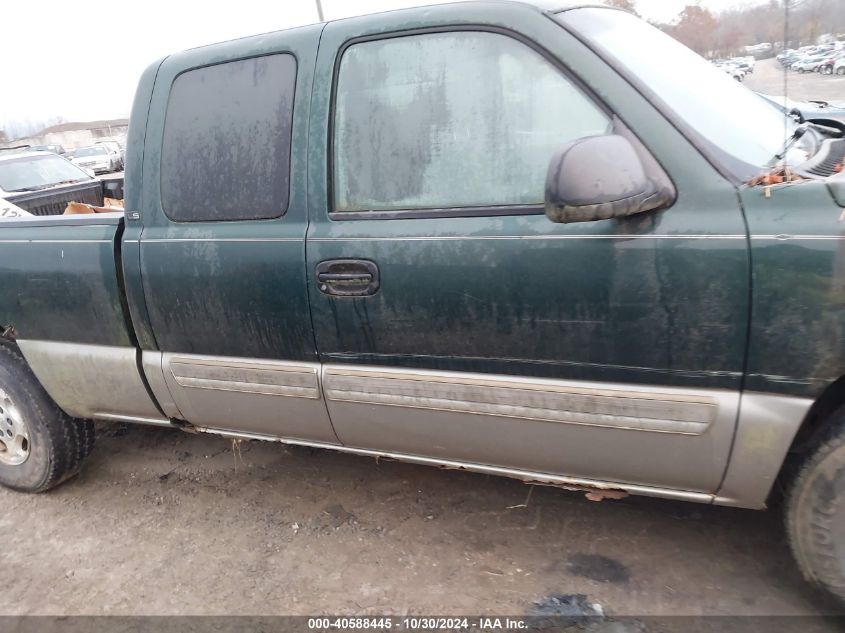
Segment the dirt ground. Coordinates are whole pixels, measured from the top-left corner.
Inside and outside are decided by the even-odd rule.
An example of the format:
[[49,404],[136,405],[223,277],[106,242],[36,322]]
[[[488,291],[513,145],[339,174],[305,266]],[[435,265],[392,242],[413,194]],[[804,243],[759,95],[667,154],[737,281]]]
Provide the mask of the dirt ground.
[[[802,74],[791,71],[786,72],[788,97],[798,101],[807,100],[845,101],[845,76],[824,76],[817,73]],[[755,68],[755,72],[746,78],[745,85],[755,91],[774,96],[781,96],[785,95],[784,84],[784,68],[774,59],[759,61]]]
[[32,496],[0,489],[3,589],[0,593],[0,614],[210,614],[529,614],[558,595],[583,594],[611,615],[679,614],[727,614],[808,615],[837,610],[802,581],[789,556],[778,511],[759,512],[644,499],[592,502],[580,494],[488,476],[443,470],[272,443],[246,442],[238,445],[219,437],[148,427],[99,425],[98,445],[80,476],[47,494]]

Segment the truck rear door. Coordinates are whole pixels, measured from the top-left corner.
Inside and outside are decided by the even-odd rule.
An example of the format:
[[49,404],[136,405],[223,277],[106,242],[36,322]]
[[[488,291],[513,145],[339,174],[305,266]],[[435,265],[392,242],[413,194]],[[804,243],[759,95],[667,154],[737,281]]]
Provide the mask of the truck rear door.
[[306,230],[306,137],[314,63],[321,25],[195,49],[169,58],[160,66],[150,104],[143,168],[140,217],[140,269],[146,313],[152,335],[144,366],[159,363],[175,410],[171,413],[196,424],[248,433],[336,442],[319,393],[319,375],[306,291],[304,239]]

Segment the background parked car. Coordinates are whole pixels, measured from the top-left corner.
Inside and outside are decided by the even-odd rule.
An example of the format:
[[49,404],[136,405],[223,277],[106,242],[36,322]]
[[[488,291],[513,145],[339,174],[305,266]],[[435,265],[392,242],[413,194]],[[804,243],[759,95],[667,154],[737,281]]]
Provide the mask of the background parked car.
[[753,74],[755,66],[755,62],[753,58],[744,58],[742,59],[737,59],[732,61],[736,68],[742,71],[747,75],[749,74]]
[[103,202],[103,184],[84,170],[62,157],[50,152],[26,150],[28,151],[0,151],[0,199],[10,202],[26,211],[35,215],[54,215],[63,213],[68,202],[80,202],[100,206]]
[[47,145],[39,145],[30,147],[31,150],[46,151],[52,152],[58,155],[65,155],[66,152],[63,146],[58,144],[49,144]]
[[718,60],[714,62],[715,66],[730,75],[736,80],[741,82],[745,79],[747,72],[733,62],[725,60]]
[[113,172],[119,170],[122,162],[118,150],[106,144],[100,144],[86,147],[75,150],[72,160],[72,162],[80,167],[91,169],[96,173],[104,173]]
[[836,62],[845,57],[845,54],[835,51],[827,55],[819,65],[816,71],[826,75],[832,75],[833,73]]
[[794,58],[797,52],[792,49],[787,49],[779,53],[776,57],[777,61],[783,65],[788,65],[790,58]]
[[845,75],[845,57],[842,57],[835,63],[833,69],[832,74],[839,76]]
[[814,56],[800,60],[793,65],[793,69],[800,73],[815,72],[818,68],[825,60],[825,58],[821,56]]
[[125,149],[118,141],[109,139],[95,141],[95,145],[102,145],[108,147],[116,152],[119,157],[119,165],[116,169],[123,170],[125,165]]
[[845,125],[845,101],[841,102],[811,101],[797,101],[781,96],[774,96],[758,93],[758,95],[786,114],[797,110],[805,120],[815,121],[823,124],[827,121],[834,121]]

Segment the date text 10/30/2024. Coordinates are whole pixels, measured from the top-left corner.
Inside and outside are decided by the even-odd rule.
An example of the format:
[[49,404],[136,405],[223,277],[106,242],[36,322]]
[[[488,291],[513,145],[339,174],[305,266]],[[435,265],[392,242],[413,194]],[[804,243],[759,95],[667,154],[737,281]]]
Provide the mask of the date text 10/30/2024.
[[308,619],[308,630],[415,630],[470,630],[485,631],[508,630],[522,630],[528,628],[528,623],[524,619],[501,617],[480,617],[476,618],[460,617],[374,617],[320,617]]

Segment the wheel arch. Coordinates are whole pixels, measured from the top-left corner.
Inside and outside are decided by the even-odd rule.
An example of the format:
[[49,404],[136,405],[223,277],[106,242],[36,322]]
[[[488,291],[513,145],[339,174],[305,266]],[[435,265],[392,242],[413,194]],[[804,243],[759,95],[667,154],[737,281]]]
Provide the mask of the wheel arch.
[[790,488],[812,450],[820,442],[835,420],[835,413],[841,409],[845,408],[845,376],[842,376],[827,387],[812,404],[801,422],[778,472],[775,483],[769,493],[769,502],[780,499],[781,495]]
[[790,454],[801,454],[814,445],[818,437],[825,432],[831,421],[834,413],[845,405],[845,375],[830,384],[814,402],[798,429],[789,451]]
[[20,446],[27,453],[23,460],[15,462],[6,461],[0,474],[0,485],[24,492],[44,492],[78,473],[82,462],[92,450],[95,442],[95,433],[93,421],[72,418],[57,405],[33,371],[29,363],[22,353],[16,339],[14,326],[0,324],[0,359],[4,372],[3,389],[12,403],[5,416],[6,423],[5,430],[6,437],[23,436],[28,444]]

